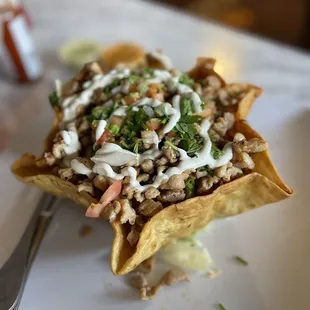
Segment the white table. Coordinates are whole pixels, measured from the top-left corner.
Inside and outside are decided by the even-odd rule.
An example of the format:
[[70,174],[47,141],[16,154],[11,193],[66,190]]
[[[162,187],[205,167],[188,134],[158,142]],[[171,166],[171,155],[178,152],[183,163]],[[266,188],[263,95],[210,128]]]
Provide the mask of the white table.
[[[306,161],[306,151],[310,150],[307,136],[300,137],[300,133],[308,131],[310,100],[310,57],[304,53],[212,24],[145,2],[130,0],[91,0],[85,1],[63,0],[26,0],[26,4],[34,20],[34,37],[45,64],[45,76],[41,82],[30,87],[23,86],[18,89],[6,83],[0,85],[1,96],[12,105],[16,129],[10,149],[16,152],[33,150],[38,153],[41,149],[40,143],[49,129],[53,117],[48,104],[47,95],[51,90],[54,78],[68,78],[68,73],[58,60],[56,52],[62,44],[70,40],[85,38],[97,40],[105,44],[121,40],[137,41],[150,50],[161,48],[173,59],[175,65],[183,69],[189,69],[197,56],[210,56],[217,59],[217,71],[229,81],[250,82],[264,88],[265,94],[256,104],[249,119],[252,125],[268,140],[277,141],[269,148],[282,176],[298,193],[295,197],[269,209],[261,209],[241,216],[229,222],[216,223],[214,231],[207,238],[212,253],[225,272],[225,259],[236,250],[250,249],[246,254],[251,262],[256,262],[247,273],[246,282],[235,283],[236,275],[226,270],[225,279],[206,284],[206,289],[215,294],[206,309],[212,309],[211,304],[217,301],[225,301],[235,309],[240,305],[252,310],[273,309],[299,309],[306,310],[305,305],[310,305],[309,289],[310,285],[309,263],[310,249],[309,235],[305,235],[310,223],[310,208],[304,209],[310,198],[308,184],[301,178],[310,172],[308,165],[296,168],[297,162]],[[39,275],[52,275],[63,259],[66,266],[70,266],[70,251],[56,245],[62,234],[51,232],[44,245],[29,279],[21,309],[37,310],[44,293],[48,301],[55,300],[55,306],[47,305],[46,309],[72,309],[61,308],[56,289],[48,286],[48,278],[45,282]],[[68,220],[68,227],[75,231],[84,220],[81,212],[69,206],[61,215]],[[77,241],[72,234],[63,242],[68,246],[73,242],[73,250],[81,254],[77,266],[90,258],[75,245]],[[269,110],[283,115],[283,128],[274,128],[272,117]],[[83,249],[97,253],[98,238],[92,237],[89,247],[84,244]],[[274,226],[274,235],[268,235],[260,228],[266,223]],[[280,152],[289,142],[295,151],[293,155]],[[153,306],[131,302],[139,309],[157,309]],[[47,243],[49,239],[56,248],[55,261]],[[286,234],[286,227],[295,224],[296,234]],[[86,309],[88,304],[75,302],[73,309]],[[230,237],[232,230],[236,241],[229,246],[224,242]],[[287,212],[277,221],[267,221],[283,211]],[[77,284],[80,279],[75,272],[73,279],[78,287],[95,284]],[[253,245],[252,239],[259,234],[262,244]],[[303,251],[304,257],[296,260],[294,251]],[[183,298],[179,300],[181,308],[191,304]],[[60,279],[64,286],[61,290],[66,290],[70,280]],[[243,296],[248,286],[252,288],[253,295]],[[119,305],[115,305],[117,298],[109,309],[124,309]],[[113,289],[105,287],[110,294],[108,300],[112,301]],[[75,299],[74,290],[68,290],[69,297]],[[260,275],[260,268],[265,268],[262,273],[269,274],[268,278]],[[105,272],[105,276],[114,281],[121,282]],[[105,303],[104,296],[95,296],[100,302]],[[298,287],[298,293],[291,293],[293,287]],[[238,298],[246,298],[246,302],[237,302]],[[198,300],[197,292],[190,292]],[[241,296],[232,298],[232,292]],[[96,272],[92,268],[83,272]],[[298,192],[305,192],[302,198]],[[127,304],[126,298],[120,303]],[[221,294],[216,290],[221,286]],[[61,227],[60,231],[68,231]],[[216,234],[221,229],[221,235]]]

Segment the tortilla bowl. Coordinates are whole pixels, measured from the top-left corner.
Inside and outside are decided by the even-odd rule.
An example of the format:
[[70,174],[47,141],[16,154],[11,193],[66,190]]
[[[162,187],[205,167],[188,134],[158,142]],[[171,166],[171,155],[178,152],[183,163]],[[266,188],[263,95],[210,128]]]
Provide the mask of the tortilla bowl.
[[[288,186],[284,184],[271,161],[268,150],[252,156],[256,166],[254,171],[228,183],[219,186],[211,194],[195,197],[167,207],[148,220],[143,228],[137,245],[132,247],[126,239],[129,227],[123,224],[117,219],[111,223],[115,234],[111,256],[111,270],[116,275],[124,275],[132,271],[142,262],[154,254],[164,245],[176,238],[185,237],[193,232],[201,229],[214,219],[232,216],[248,211],[266,204],[277,202],[291,196],[293,192]],[[67,198],[87,208],[92,203],[99,203],[86,192],[78,192],[76,184],[62,179],[55,173],[53,167],[41,167],[37,165],[38,158],[30,154],[25,154],[12,165],[12,171],[17,178],[25,183],[39,187],[57,196]],[[226,84],[223,80],[222,85],[231,91],[240,90],[245,94],[237,104],[228,109],[235,114],[236,122],[231,131],[232,136],[235,132],[240,132],[248,139],[262,137],[253,130],[245,120],[255,100],[262,92],[260,88],[247,84]],[[189,72],[190,77],[207,76],[211,71],[214,75],[214,60],[206,58],[199,58],[196,67]],[[45,150],[50,150],[55,132],[58,126],[59,116],[45,142]]]
[[[255,154],[254,160],[257,166],[254,172],[219,187],[211,194],[204,196],[199,196],[180,203],[171,205],[160,212],[149,220],[144,227],[136,248],[130,246],[126,238],[126,226],[117,221],[111,223],[115,234],[111,257],[111,267],[114,275],[125,275],[134,269],[143,261],[154,254],[164,245],[176,238],[184,237],[202,228],[214,219],[236,215],[264,205],[282,200],[292,195],[292,190],[283,183],[271,161],[268,152]],[[83,206],[87,207],[97,201],[86,193],[77,191],[77,186],[54,175],[50,168],[37,167],[35,155],[26,154],[13,164],[12,170],[16,177],[25,183],[37,186],[57,196],[67,198]],[[236,122],[236,130],[244,134],[246,138],[261,137],[243,120]]]

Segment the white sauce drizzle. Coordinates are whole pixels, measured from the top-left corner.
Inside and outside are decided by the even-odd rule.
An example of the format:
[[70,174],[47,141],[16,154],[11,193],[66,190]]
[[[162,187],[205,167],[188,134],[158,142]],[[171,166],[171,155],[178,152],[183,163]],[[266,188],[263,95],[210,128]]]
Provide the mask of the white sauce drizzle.
[[67,131],[63,130],[64,131],[60,131],[60,135],[61,135],[64,141],[63,150],[66,155],[70,155],[75,153],[79,151],[81,148],[81,144],[80,144],[78,135],[76,131],[72,131],[72,130]]
[[104,120],[99,120],[97,127],[96,126],[96,131],[95,136],[96,142],[98,141],[104,132],[105,130],[105,126],[106,128],[107,122]]
[[75,173],[79,174],[86,175],[89,177],[92,173],[92,170],[90,169],[85,165],[76,159],[73,159],[71,162],[71,167]]
[[122,106],[118,108],[113,111],[110,117],[114,115],[117,116],[126,116],[126,112],[127,106]]
[[163,131],[164,134],[169,132],[173,129],[180,119],[181,115],[180,110],[180,97],[181,96],[177,95],[173,97],[173,108],[174,110],[172,114],[169,115],[171,116],[167,124],[164,126]]
[[123,69],[121,70],[113,70],[109,73],[105,75],[101,74],[94,76],[92,80],[87,82],[83,84],[84,90],[78,95],[71,96],[65,99],[62,103],[63,113],[64,113],[63,117],[63,121],[70,121],[76,117],[76,111],[78,106],[81,105],[85,106],[90,104],[92,96],[96,88],[103,88],[112,83],[116,79],[120,79],[128,77],[130,74],[130,69]]
[[142,99],[135,102],[134,105],[137,106],[142,106],[147,105],[153,107],[151,108],[155,108],[162,104],[164,102],[159,101],[159,100],[146,97]]
[[93,162],[98,163],[106,163],[110,165],[111,166],[119,167],[124,165],[134,160],[138,163],[138,159],[139,155],[124,149],[120,146],[116,144],[112,143],[106,143],[102,145],[102,146],[91,159]]

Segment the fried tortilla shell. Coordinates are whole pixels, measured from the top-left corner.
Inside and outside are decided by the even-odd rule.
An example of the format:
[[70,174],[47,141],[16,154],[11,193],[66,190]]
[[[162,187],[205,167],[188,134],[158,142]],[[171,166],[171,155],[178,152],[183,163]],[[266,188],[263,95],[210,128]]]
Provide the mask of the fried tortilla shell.
[[137,44],[129,42],[120,42],[108,46],[104,49],[99,60],[101,65],[105,71],[109,70],[119,64],[123,64],[130,68],[138,67],[145,64],[145,51],[143,47]]
[[[142,231],[136,248],[131,247],[126,239],[127,233],[126,226],[117,221],[112,223],[115,234],[111,258],[111,267],[114,275],[123,275],[133,270],[143,261],[154,254],[165,244],[173,239],[183,237],[202,228],[214,219],[236,215],[263,205],[282,200],[292,195],[292,190],[283,183],[270,159],[268,151],[257,153],[253,156],[256,166],[255,171],[229,183],[222,185],[209,195],[196,197],[177,204],[172,205],[164,209],[148,221]],[[37,186],[53,194],[70,199],[86,207],[91,203],[96,202],[93,198],[86,193],[77,191],[77,186],[54,175],[51,168],[37,167],[35,157],[27,153],[12,166],[13,173],[23,182]],[[236,131],[243,133],[248,140],[255,137],[262,138],[243,120],[236,122]]]
[[[160,247],[168,243],[173,239],[183,237],[202,228],[214,219],[236,215],[264,205],[282,200],[292,195],[292,190],[284,184],[271,161],[268,150],[253,156],[256,167],[253,172],[229,183],[219,186],[215,191],[208,195],[195,197],[176,204],[171,205],[159,212],[148,221],[143,228],[137,245],[133,248],[127,240],[128,226],[121,224],[117,218],[112,224],[115,235],[113,243],[111,258],[111,267],[114,275],[124,275],[135,269],[138,265],[158,251]],[[83,206],[87,207],[92,203],[98,202],[86,192],[78,192],[77,185],[59,178],[54,172],[53,167],[38,167],[37,160],[33,155],[25,154],[13,164],[12,171],[18,179],[28,184],[34,185],[60,197],[68,198]],[[261,138],[259,134],[254,131],[245,120],[256,97],[262,93],[261,89],[249,84],[227,84],[223,81],[222,86],[229,91],[240,91],[240,101],[230,109],[235,113],[236,121],[233,131],[242,133],[248,140],[255,137]],[[214,73],[214,59],[200,58],[195,68],[190,71],[191,76],[198,79]],[[53,128],[45,143],[45,150],[51,150],[53,136],[57,127],[56,121]]]

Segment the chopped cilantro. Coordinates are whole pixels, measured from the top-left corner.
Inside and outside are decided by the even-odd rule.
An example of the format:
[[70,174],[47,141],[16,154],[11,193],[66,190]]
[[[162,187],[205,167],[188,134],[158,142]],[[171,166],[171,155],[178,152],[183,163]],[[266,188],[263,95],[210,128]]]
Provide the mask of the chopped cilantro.
[[120,131],[120,126],[119,126],[115,124],[111,125],[110,125],[108,129],[109,129],[109,130],[113,136],[118,136]]
[[164,124],[167,123],[169,121],[170,117],[167,113],[166,108],[164,104],[162,104],[160,105],[154,109],[155,115],[159,118],[160,118],[159,124],[160,123]]
[[115,100],[115,101],[113,105],[113,109],[115,109],[123,105],[126,105],[124,98],[122,98]]
[[214,176],[214,173],[212,169],[207,165],[198,169],[200,170],[198,171],[206,171],[210,176]]
[[198,152],[202,149],[203,143],[203,139],[202,137],[198,135],[192,136],[185,134],[181,134],[181,140],[179,144],[179,146],[187,152],[188,156],[192,157],[196,156]]
[[144,81],[143,85],[140,87],[140,92],[139,90],[140,95],[142,95],[146,93],[148,89],[148,81]]
[[93,120],[92,119],[91,124],[93,127],[97,127],[98,126],[98,122],[100,121],[97,120]]
[[213,135],[209,134],[210,139],[212,143],[215,143],[216,141],[216,139]]
[[121,138],[121,139],[119,143],[120,143],[120,145],[122,148],[130,150],[131,149],[131,145],[127,143],[125,139],[122,137]]
[[166,115],[168,116],[165,104],[161,104],[155,108],[154,111],[156,115],[156,116],[161,117]]
[[185,115],[180,118],[179,122],[189,124],[198,124],[200,123],[202,119],[201,116],[197,115]]
[[112,89],[113,89],[118,86],[120,85],[121,81],[120,79],[115,79],[115,80],[104,88],[103,91],[107,96],[110,96],[111,94]]
[[180,76],[179,80],[179,84],[180,83],[190,86],[188,87],[194,87],[195,82],[194,81],[194,80],[189,77],[186,73],[184,73]]
[[221,150],[213,144],[212,143],[211,152],[211,153],[214,159],[218,159],[220,157],[224,154],[222,150]]
[[140,94],[137,92],[132,92],[134,93],[130,93],[129,92],[128,97],[133,99],[135,100],[138,100],[140,98]]
[[140,139],[141,131],[145,129],[146,125],[145,124],[149,118],[143,109],[143,107],[139,107],[137,112],[130,106],[127,110],[127,114],[128,116],[125,122],[120,131],[121,136],[120,141],[122,147],[131,151],[135,151],[136,152],[142,149],[142,140]]
[[164,124],[165,124],[169,121],[170,117],[167,115],[162,116],[159,120],[159,123]]
[[155,73],[154,75],[154,69],[152,68],[146,68],[145,67],[144,72],[145,77],[154,77]]
[[218,309],[221,310],[226,310],[226,309],[220,302],[218,305]]
[[180,141],[179,146],[186,151],[189,156],[192,157],[196,155],[196,153],[200,151],[203,145],[203,139],[198,133],[197,126],[195,125],[201,121],[201,117],[200,116],[192,115],[186,115],[181,117],[179,121],[176,125],[173,130],[177,132],[179,137],[180,137]]
[[189,98],[184,97],[183,96],[181,100],[180,107],[181,115],[184,116],[188,115],[192,115],[194,111],[193,104],[193,100]]
[[191,198],[195,196],[196,189],[195,188],[195,180],[194,178],[190,176],[190,178],[189,176],[185,182],[185,187],[186,199]]
[[101,106],[94,107],[91,111],[89,115],[85,115],[82,119],[86,120],[94,126],[98,125],[97,124],[97,123],[93,121],[103,120],[109,118],[114,110],[118,108],[121,104],[120,105],[120,101],[117,101],[113,104],[114,105],[109,107]]
[[52,107],[53,106],[57,106],[58,104],[59,99],[57,95],[56,91],[52,92],[49,96],[49,101]]
[[168,140],[166,140],[165,143],[168,147],[170,147],[175,150],[178,150],[177,146],[170,141]]
[[109,107],[99,106],[94,108],[93,108],[91,112],[91,115],[95,121],[96,120],[107,119],[111,114],[113,111],[113,107]]
[[202,102],[201,107],[203,111],[205,108],[208,104],[208,100],[206,100]]
[[239,256],[234,256],[234,259],[238,262],[243,265],[248,265],[248,262]]
[[142,139],[136,139],[133,145],[133,152],[137,154],[138,154],[140,149],[142,145]]
[[129,76],[129,80],[128,78],[130,84],[133,84],[139,81],[141,78],[140,76],[133,74]]

